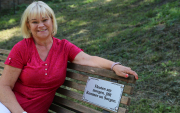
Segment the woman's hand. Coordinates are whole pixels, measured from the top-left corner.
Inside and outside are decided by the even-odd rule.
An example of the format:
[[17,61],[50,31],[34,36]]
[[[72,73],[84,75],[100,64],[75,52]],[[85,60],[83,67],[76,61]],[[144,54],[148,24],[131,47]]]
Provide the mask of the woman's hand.
[[129,74],[134,75],[137,80],[138,78],[138,76],[136,72],[132,70],[131,69],[131,68],[120,65],[116,65],[112,68],[113,72],[114,70],[115,72],[118,76],[121,76],[127,78],[129,77]]

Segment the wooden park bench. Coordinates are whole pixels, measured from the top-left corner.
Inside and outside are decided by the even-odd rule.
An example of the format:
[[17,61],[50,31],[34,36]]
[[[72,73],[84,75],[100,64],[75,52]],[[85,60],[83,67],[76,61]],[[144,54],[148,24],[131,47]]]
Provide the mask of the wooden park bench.
[[[131,75],[127,78],[120,77],[116,75],[113,71],[104,69],[97,68],[86,66],[79,65],[71,63],[69,63],[68,62],[66,79],[64,83],[56,92],[53,102],[50,107],[49,109],[49,113],[74,113],[102,113],[100,112],[107,113],[111,113],[112,111],[103,108],[84,101],[82,99],[84,90],[86,86],[86,83],[89,75],[90,76],[95,77],[100,79],[104,79],[104,80],[116,82],[121,84],[125,82],[134,84],[136,81],[133,75]],[[118,113],[126,113],[129,111],[125,108],[130,105],[130,98],[126,96],[128,95],[126,94],[132,94],[133,92],[133,87],[125,84],[124,88],[122,98],[121,96],[120,106],[118,110]],[[4,67],[4,63],[10,51],[11,50],[8,50],[0,49],[0,74],[1,76]]]

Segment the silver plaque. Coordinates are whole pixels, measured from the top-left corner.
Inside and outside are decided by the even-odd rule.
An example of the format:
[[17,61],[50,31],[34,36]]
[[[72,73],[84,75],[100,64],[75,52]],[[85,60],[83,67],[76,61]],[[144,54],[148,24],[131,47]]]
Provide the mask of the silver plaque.
[[87,81],[85,90],[83,96],[83,100],[85,101],[101,107],[107,109],[111,110],[112,111],[117,112],[118,110],[122,95],[124,87],[124,86],[125,85],[112,82],[107,81],[92,77],[89,77]]

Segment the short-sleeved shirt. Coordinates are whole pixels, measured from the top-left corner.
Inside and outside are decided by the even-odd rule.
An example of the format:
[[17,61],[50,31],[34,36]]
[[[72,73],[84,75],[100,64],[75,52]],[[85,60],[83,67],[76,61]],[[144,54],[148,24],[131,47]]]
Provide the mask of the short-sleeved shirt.
[[12,49],[5,62],[5,64],[10,65],[14,67],[22,69],[21,73],[17,81],[14,86],[13,91],[17,99],[17,100],[24,110],[28,112],[29,113],[47,113],[48,109],[52,102],[56,91],[63,83],[65,79],[66,75],[67,61],[68,61],[72,62],[77,54],[82,51],[82,50],[73,44],[66,40],[65,39],[61,40],[53,37],[53,44],[50,50],[46,59],[46,61],[42,61],[39,55],[34,42],[33,38],[31,37],[32,38],[24,39],[16,44]]

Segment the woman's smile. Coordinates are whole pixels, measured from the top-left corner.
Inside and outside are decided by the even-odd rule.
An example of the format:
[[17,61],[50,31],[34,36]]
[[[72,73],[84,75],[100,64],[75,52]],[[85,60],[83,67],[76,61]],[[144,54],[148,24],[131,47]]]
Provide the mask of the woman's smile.
[[43,32],[47,30],[48,29],[43,29],[45,30],[38,30],[38,32]]

